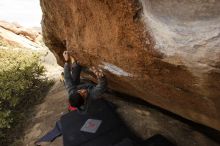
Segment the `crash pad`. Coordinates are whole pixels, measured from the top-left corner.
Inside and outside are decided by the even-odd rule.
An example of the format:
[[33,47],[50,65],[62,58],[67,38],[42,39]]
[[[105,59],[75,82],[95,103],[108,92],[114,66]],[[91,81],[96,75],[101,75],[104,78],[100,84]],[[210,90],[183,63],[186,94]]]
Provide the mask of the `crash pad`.
[[117,115],[114,110],[114,107],[104,100],[99,99],[101,100],[92,101],[89,105],[87,112],[83,113],[85,112],[74,111],[62,116],[61,121],[63,137],[64,146],[107,146],[114,145],[120,142],[122,139],[127,138],[132,139],[136,139],[136,137],[130,132],[126,126],[122,121]]

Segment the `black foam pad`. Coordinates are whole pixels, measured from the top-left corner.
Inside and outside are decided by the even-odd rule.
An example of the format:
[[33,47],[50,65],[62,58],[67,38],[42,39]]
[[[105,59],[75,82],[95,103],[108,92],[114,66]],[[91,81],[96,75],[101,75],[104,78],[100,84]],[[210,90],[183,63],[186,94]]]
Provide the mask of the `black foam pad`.
[[155,135],[151,137],[143,142],[143,146],[177,146],[163,136],[159,134],[158,134],[156,135]]
[[[61,121],[63,134],[63,138],[64,146],[103,146],[114,145],[118,143],[124,138],[131,137],[132,135],[128,129],[118,117],[114,110],[115,109],[110,106],[109,106],[107,102],[103,100],[95,100],[97,101],[92,101],[89,105],[87,113],[82,113],[75,111],[69,113],[61,117]],[[86,132],[81,130],[84,125],[85,128],[85,124],[88,119],[100,120],[101,124],[100,125],[95,133]]]

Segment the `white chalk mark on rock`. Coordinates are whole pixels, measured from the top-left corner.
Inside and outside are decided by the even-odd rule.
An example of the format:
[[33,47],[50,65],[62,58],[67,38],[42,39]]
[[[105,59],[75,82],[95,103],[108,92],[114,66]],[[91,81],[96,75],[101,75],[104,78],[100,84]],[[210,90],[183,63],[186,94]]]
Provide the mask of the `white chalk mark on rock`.
[[100,67],[104,69],[109,71],[110,72],[116,75],[121,76],[132,77],[133,75],[116,66],[112,64],[105,62],[103,62],[103,65],[99,65]]

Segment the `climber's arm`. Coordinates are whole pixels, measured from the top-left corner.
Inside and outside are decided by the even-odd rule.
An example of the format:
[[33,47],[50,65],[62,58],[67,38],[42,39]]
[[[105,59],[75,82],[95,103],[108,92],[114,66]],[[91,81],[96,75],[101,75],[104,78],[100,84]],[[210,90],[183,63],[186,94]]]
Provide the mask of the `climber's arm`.
[[102,71],[103,70],[99,70],[92,68],[91,70],[96,76],[98,80],[98,84],[94,87],[92,89],[90,92],[90,96],[92,99],[96,99],[100,97],[100,95],[104,93],[107,88],[107,81]]

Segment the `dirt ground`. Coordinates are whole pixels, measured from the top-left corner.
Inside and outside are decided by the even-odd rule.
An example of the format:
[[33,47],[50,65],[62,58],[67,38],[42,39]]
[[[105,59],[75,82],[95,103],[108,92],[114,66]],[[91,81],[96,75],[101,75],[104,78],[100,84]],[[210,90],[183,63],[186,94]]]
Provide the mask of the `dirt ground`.
[[[163,135],[175,143],[179,146],[220,146],[216,143],[201,133],[192,129],[186,124],[158,111],[158,110],[143,105],[139,105],[131,102],[122,100],[118,97],[111,94],[106,94],[102,96],[111,102],[113,102],[118,107],[117,111],[122,118],[129,127],[140,137],[144,139],[148,138],[153,135],[159,133]],[[63,85],[58,78],[55,84],[46,97],[44,101],[40,104],[36,106],[35,110],[28,120],[27,119],[24,135],[21,139],[17,141],[17,145],[28,146],[33,146],[35,141],[39,138],[45,134],[55,126],[55,122],[64,114],[67,112],[67,93]],[[45,146],[62,146],[62,136],[51,143],[44,143]]]

